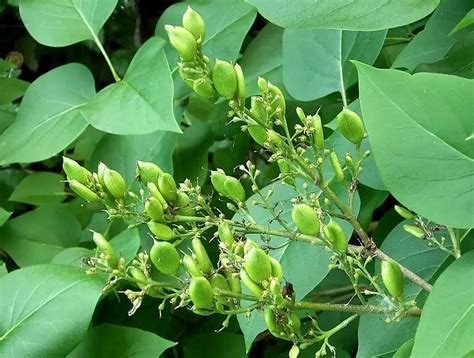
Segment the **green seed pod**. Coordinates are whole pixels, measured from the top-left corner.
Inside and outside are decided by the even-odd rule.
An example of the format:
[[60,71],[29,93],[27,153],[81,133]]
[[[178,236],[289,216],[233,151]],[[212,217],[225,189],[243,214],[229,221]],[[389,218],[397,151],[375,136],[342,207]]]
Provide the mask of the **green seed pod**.
[[336,152],[332,151],[330,155],[330,161],[336,177],[339,182],[344,182],[345,178],[345,176],[342,168],[337,155]]
[[165,200],[173,202],[177,199],[177,190],[175,181],[172,175],[168,173],[164,173],[158,177],[158,184],[157,186],[160,192],[163,196]]
[[331,242],[333,246],[337,251],[342,252],[346,252],[348,245],[348,241],[345,233],[342,227],[336,222],[331,220],[323,229],[323,233],[325,238],[330,242]]
[[390,295],[396,298],[402,298],[404,289],[403,278],[403,274],[399,266],[396,262],[392,260],[382,261],[381,266],[381,273],[383,282],[388,291]]
[[348,108],[344,108],[336,117],[338,128],[342,135],[351,142],[359,146],[364,137],[365,133],[363,124],[361,119],[357,113],[352,111]]
[[145,206],[145,210],[148,215],[152,221],[156,221],[158,222],[163,220],[164,216],[164,211],[162,206],[159,200],[154,197],[151,197],[146,201]]
[[265,106],[264,102],[261,97],[257,96],[253,96],[252,98],[251,96],[251,105],[250,110],[257,120],[259,122],[265,125],[269,125],[270,123],[269,122],[268,113]]
[[273,296],[277,296],[281,294],[281,288],[280,283],[275,277],[271,280],[270,285],[270,291]]
[[215,96],[216,92],[211,82],[207,79],[198,79],[198,80],[194,82],[193,87],[194,92],[200,96],[205,98],[209,98]]
[[195,307],[199,309],[208,309],[212,308],[213,304],[213,290],[211,285],[207,279],[203,277],[194,277],[191,282],[189,289],[189,295]]
[[233,177],[229,176],[227,176],[224,182],[224,187],[228,197],[238,202],[244,202],[246,197],[244,188],[243,187],[239,180]]
[[163,210],[166,210],[168,207],[168,205],[165,199],[154,183],[150,182],[147,185],[148,188],[152,197],[156,198],[161,203]]
[[245,256],[244,259],[244,266],[245,270],[251,279],[255,282],[261,284],[263,280],[268,280],[272,274],[272,267],[270,259],[268,255],[261,249],[251,248]]
[[212,287],[215,288],[227,291],[231,291],[230,287],[226,278],[221,274],[215,274],[210,277],[210,282]]
[[176,205],[179,207],[185,207],[189,205],[190,203],[190,199],[188,195],[186,193],[182,192],[178,192],[177,194]]
[[284,151],[285,149],[285,142],[279,134],[272,130],[267,130],[267,135],[268,139],[267,140],[270,145],[270,149],[275,152],[276,151]]
[[270,260],[271,266],[271,273],[272,277],[276,278],[278,281],[279,282],[283,281],[283,274],[282,267],[279,261],[276,259],[270,256],[268,256]]
[[353,172],[355,172],[355,165],[352,156],[348,153],[347,152],[344,159],[347,167]]
[[321,117],[317,114],[316,114],[312,116],[312,124],[314,129],[313,136],[313,143],[317,150],[324,150],[325,144],[324,134],[322,125],[321,121]]
[[260,298],[263,292],[263,288],[252,280],[248,275],[246,271],[242,269],[239,274],[241,281],[249,290],[253,295],[259,298]]
[[205,25],[204,21],[200,15],[190,7],[188,6],[183,16],[182,21],[183,27],[187,30],[193,35],[196,40],[203,40],[205,36]]
[[425,232],[420,227],[413,225],[409,225],[405,224],[404,226],[403,224],[403,229],[408,233],[420,239],[424,239],[425,237]]
[[192,241],[192,245],[193,251],[196,257],[196,259],[201,271],[205,274],[210,275],[212,272],[212,264],[205,248],[200,239],[196,238],[195,237]]
[[63,169],[69,181],[75,180],[84,185],[87,185],[89,178],[93,176],[90,172],[75,161],[69,158],[63,156]]
[[257,143],[261,146],[264,146],[265,142],[268,140],[267,131],[262,127],[258,125],[250,125],[247,129],[250,135],[254,140]]
[[308,235],[315,236],[319,235],[320,229],[320,222],[316,212],[313,208],[306,204],[298,204],[294,206],[291,215],[294,223],[298,231],[303,234]]
[[119,260],[119,259],[114,249],[110,243],[110,242],[106,240],[104,236],[99,233],[95,232],[93,232],[93,240],[97,247],[101,253],[105,254],[108,266],[112,268],[116,268],[118,266]]
[[415,215],[412,212],[405,208],[397,205],[395,205],[394,208],[397,213],[401,216],[406,219],[411,220],[415,219]]
[[233,65],[225,61],[217,60],[212,70],[212,78],[215,88],[220,96],[227,98],[230,98],[234,97],[238,89],[238,81],[236,72]]
[[211,171],[211,177],[210,175],[211,182],[215,190],[221,195],[226,196],[227,194],[226,190],[225,189],[224,183],[226,179],[226,175],[221,171],[219,170],[217,171]]
[[284,116],[286,112],[286,104],[284,96],[282,92],[279,88],[274,85],[270,83],[268,83],[268,90],[269,92],[272,96],[273,97],[271,105],[273,111],[275,111],[279,109],[281,112],[282,116]]
[[305,114],[303,109],[301,107],[297,107],[296,110],[296,112],[299,118],[303,124],[306,123],[306,114]]
[[248,239],[245,241],[244,248],[244,254],[246,254],[253,248],[260,249],[260,247],[255,241]]
[[184,216],[195,216],[196,212],[194,208],[189,206],[181,208],[177,211],[177,215]]
[[240,65],[236,63],[234,66],[234,68],[237,78],[237,97],[241,98],[245,98],[247,94],[246,91],[245,78],[242,69]]
[[[136,267],[132,266],[130,268],[129,266],[129,271],[132,277],[138,280],[143,281],[147,281],[147,278],[143,272],[143,271]],[[152,286],[147,288],[145,292],[150,296],[153,297],[158,298],[162,297],[162,293],[163,293],[160,287]],[[139,288],[143,290],[145,289],[147,285],[143,283],[136,283],[136,284]]]
[[78,195],[84,199],[89,202],[98,202],[101,200],[100,199],[97,194],[87,187],[76,180],[70,180],[69,183],[70,188]]
[[193,277],[198,277],[203,276],[203,275],[196,261],[190,256],[186,254],[185,254],[182,260],[182,263],[185,268],[189,274]]
[[279,330],[276,321],[275,310],[270,307],[268,307],[264,309],[264,317],[265,323],[268,329],[271,333]]
[[165,241],[169,241],[173,239],[174,235],[173,231],[170,227],[165,224],[154,222],[148,222],[147,225],[149,229],[155,237],[159,240]]
[[171,45],[175,48],[178,53],[183,60],[188,62],[194,60],[196,56],[197,52],[197,45],[196,40],[191,32],[186,29],[182,27],[169,25],[165,25],[165,30],[167,31]]
[[235,272],[231,273],[229,272],[224,273],[226,274],[227,281],[229,285],[231,291],[235,293],[241,293],[241,283],[240,279],[239,274]]
[[297,315],[297,314],[293,312],[289,315],[288,320],[289,318],[289,326],[290,326],[292,331],[295,333],[299,334],[301,330],[301,323],[300,319]]
[[180,257],[178,252],[174,245],[168,242],[159,241],[155,241],[153,246],[150,251],[150,258],[154,266],[161,272],[168,275],[175,275],[178,271],[180,264]]
[[124,179],[120,173],[114,170],[110,169],[106,167],[103,173],[103,180],[106,188],[114,198],[119,199],[124,197],[127,191],[127,187]]
[[233,234],[231,226],[225,222],[223,222],[219,224],[218,229],[218,234],[219,238],[229,250],[232,246],[234,242]]
[[157,165],[151,162],[137,161],[137,168],[136,170],[137,176],[141,182],[145,185],[146,185],[150,182],[155,183],[156,185],[159,175],[163,174],[163,172],[161,168]]

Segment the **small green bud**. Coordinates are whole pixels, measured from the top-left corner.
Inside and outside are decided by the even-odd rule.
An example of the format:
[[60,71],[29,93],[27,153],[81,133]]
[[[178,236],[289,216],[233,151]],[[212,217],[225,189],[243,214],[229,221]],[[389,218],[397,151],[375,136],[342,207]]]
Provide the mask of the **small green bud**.
[[265,142],[267,142],[268,139],[267,132],[264,128],[259,125],[252,125],[248,126],[248,131],[250,135],[255,141],[257,143],[261,146],[264,146]]
[[179,209],[177,212],[177,215],[184,216],[195,216],[196,212],[194,208],[189,206],[180,208]]
[[361,119],[357,113],[345,107],[336,117],[338,128],[342,135],[351,142],[359,146],[364,137],[365,133],[363,124]]
[[231,249],[234,242],[233,234],[231,226],[225,222],[223,222],[219,224],[218,229],[218,234],[219,238],[224,244],[228,249]]
[[157,186],[160,192],[165,199],[165,200],[173,202],[177,199],[177,190],[175,181],[172,175],[168,173],[164,173],[158,177],[158,184]]
[[272,268],[271,263],[269,257],[262,249],[252,248],[247,253],[244,258],[244,266],[245,270],[250,278],[256,283],[261,284],[263,280],[268,280],[272,274]]
[[203,276],[203,275],[198,265],[194,259],[190,256],[185,254],[182,260],[183,265],[187,271],[192,277],[196,277]]
[[228,283],[230,288],[232,292],[241,294],[241,283],[240,278],[238,273],[234,272],[225,272]]
[[66,174],[68,180],[76,180],[83,185],[87,185],[89,179],[92,175],[90,172],[75,161],[67,157],[63,157],[63,169]]
[[182,192],[178,192],[177,194],[176,205],[179,207],[185,207],[189,205],[190,203],[190,199],[188,195],[186,193]]
[[97,194],[87,187],[78,181],[76,180],[70,180],[69,183],[70,188],[78,195],[84,199],[89,202],[99,202],[100,200]]
[[162,221],[164,216],[164,211],[162,206],[160,202],[157,198],[153,197],[151,197],[146,201],[145,206],[145,210],[148,215],[152,221]]
[[162,206],[163,210],[166,210],[168,207],[168,205],[165,199],[154,183],[150,182],[147,185],[151,195],[157,199],[158,199]]
[[[143,272],[143,271],[136,267],[132,266],[131,265],[128,269],[132,277],[139,281],[146,282],[147,278]],[[162,292],[160,287],[154,286],[150,286],[152,287],[147,288],[146,292],[149,296],[157,298],[162,297]],[[139,288],[143,290],[148,286],[144,283],[138,282],[136,284]]]
[[105,190],[107,189],[104,180],[104,174],[107,168],[108,167],[104,164],[105,163],[99,162],[98,166],[97,175],[98,180],[103,189]]
[[226,179],[226,176],[221,169],[217,171],[211,171],[211,177],[210,175],[211,182],[214,188],[219,194],[224,196],[227,195],[226,189],[225,188],[224,183]]
[[253,295],[259,298],[260,298],[263,292],[263,288],[252,280],[244,269],[242,269],[239,274],[241,281],[249,290]]
[[236,72],[233,65],[227,61],[217,60],[212,70],[212,78],[214,86],[220,96],[227,98],[231,98],[234,97],[238,89],[238,81]]
[[319,235],[320,229],[320,222],[316,212],[313,208],[306,204],[298,204],[294,206],[291,215],[294,223],[299,232],[306,235],[316,236]]
[[222,274],[216,273],[217,274],[213,274],[210,278],[211,287],[227,291],[231,291],[227,280]]
[[239,180],[233,177],[229,176],[227,176],[224,182],[224,186],[227,196],[234,200],[238,202],[244,202],[246,197],[244,188],[243,187]]
[[187,30],[194,36],[196,40],[203,40],[205,36],[205,25],[204,21],[200,15],[190,7],[188,6],[183,16],[182,21],[183,27]]
[[266,93],[268,90],[268,83],[264,78],[260,77],[258,77],[257,82],[257,84],[262,93]]
[[344,182],[345,178],[345,176],[342,168],[338,158],[337,153],[333,151],[330,155],[330,161],[335,174],[336,178],[339,182]]
[[165,224],[155,222],[151,221],[153,222],[148,222],[147,225],[149,229],[152,233],[158,240],[169,241],[173,239],[174,237],[174,233],[172,229],[168,226]]
[[205,274],[209,275],[211,274],[213,270],[212,268],[212,264],[205,248],[200,239],[196,238],[195,237],[192,241],[192,248],[201,271]]
[[119,260],[119,259],[114,249],[110,243],[110,242],[106,240],[104,236],[99,233],[95,232],[93,232],[93,240],[97,247],[101,253],[105,254],[107,260],[108,266],[112,268],[116,268],[118,266]]
[[199,79],[194,82],[193,87],[194,92],[200,96],[205,98],[209,98],[215,96],[216,92],[211,82],[207,79]]
[[168,242],[159,241],[155,241],[153,246],[150,251],[150,258],[154,266],[161,272],[168,275],[175,275],[178,271],[180,264],[180,259],[179,254],[177,250],[174,245]]
[[146,185],[150,182],[151,182],[156,184],[159,176],[163,173],[162,169],[157,165],[151,162],[137,161],[137,171],[136,169],[137,176],[141,182],[145,185]]
[[245,98],[247,94],[246,91],[245,78],[242,69],[240,65],[236,63],[234,66],[235,71],[237,78],[237,96],[240,98]]
[[317,114],[316,114],[312,116],[312,124],[314,129],[313,136],[313,143],[317,150],[324,150],[324,142],[325,142],[324,138],[324,134],[321,121],[321,117]]
[[404,218],[408,220],[411,220],[415,219],[415,216],[412,212],[405,208],[401,206],[395,205],[394,208],[397,213]]
[[326,240],[330,242],[333,246],[333,248],[340,252],[346,252],[348,245],[348,241],[345,233],[342,227],[336,222],[331,220],[328,224],[324,226],[323,231],[324,236]]
[[271,334],[272,333],[278,331],[278,326],[276,321],[275,310],[269,307],[268,307],[264,309],[264,320],[267,327]]
[[344,158],[345,162],[347,167],[353,171],[355,171],[355,165],[353,159],[351,155],[347,153]]
[[253,248],[260,249],[260,246],[254,241],[250,239],[245,240],[244,249],[243,251],[245,255],[246,254]]
[[392,260],[382,261],[381,266],[381,273],[383,282],[388,291],[390,295],[396,298],[402,298],[404,289],[403,280],[403,274],[399,266],[396,262]]
[[193,60],[196,56],[197,52],[197,45],[196,40],[191,32],[186,29],[182,27],[169,25],[165,25],[165,30],[167,31],[171,45],[175,48],[178,53],[183,60],[188,62]]
[[303,124],[306,122],[306,114],[305,114],[303,109],[301,107],[297,107],[296,110],[296,112],[299,118]]
[[282,116],[284,116],[286,111],[286,104],[284,96],[281,90],[276,86],[270,83],[268,83],[268,88],[269,92],[273,97],[271,105],[273,111],[280,109],[281,111]]
[[103,180],[106,188],[114,198],[119,199],[124,197],[126,193],[127,189],[126,184],[124,179],[120,173],[114,170],[110,169],[106,167],[103,174]]
[[277,282],[281,282],[283,279],[283,272],[282,267],[279,261],[276,259],[270,256],[268,256],[270,260],[272,270],[272,277],[276,278],[279,281]]
[[425,238],[425,232],[419,227],[418,226],[405,224],[404,226],[403,224],[403,229],[408,233],[418,238],[423,239]]
[[194,277],[191,282],[189,289],[189,293],[191,300],[196,308],[201,309],[210,309],[213,305],[213,290],[211,285],[207,279],[203,277]]
[[290,163],[288,159],[287,159],[282,158],[277,161],[281,174],[282,173],[284,174],[291,173],[291,167]]
[[267,130],[268,142],[270,145],[270,149],[273,151],[279,151],[277,150],[284,151],[285,149],[285,143],[281,136],[276,132],[272,130]]
[[265,105],[261,97],[257,96],[253,96],[252,98],[251,96],[251,105],[250,110],[257,120],[265,125],[269,125],[270,123],[269,122],[268,113],[266,109]]

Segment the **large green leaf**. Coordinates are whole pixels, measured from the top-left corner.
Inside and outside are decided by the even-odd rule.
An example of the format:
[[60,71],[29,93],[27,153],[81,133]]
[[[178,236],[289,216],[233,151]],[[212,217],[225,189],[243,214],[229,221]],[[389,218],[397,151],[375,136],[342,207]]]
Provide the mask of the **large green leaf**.
[[41,265],[21,269],[8,274],[0,279],[0,346],[0,356],[4,357],[45,358],[65,357],[79,342],[87,330],[97,302],[101,294],[102,283],[86,273],[81,269],[57,265]]
[[443,0],[439,6],[430,18],[425,27],[405,48],[396,59],[392,66],[395,68],[406,68],[411,71],[418,65],[422,63],[431,63],[442,59],[449,50],[456,42],[456,35],[450,35],[450,32],[453,28],[473,5],[471,0]]
[[375,160],[383,181],[392,194],[404,205],[434,222],[461,228],[474,227],[474,216],[471,211],[474,206],[474,122],[472,118],[474,103],[471,99],[474,88],[474,81],[447,75],[421,73],[412,76],[403,72],[392,70],[378,70],[362,64],[358,64],[360,83],[360,97],[362,110],[366,126],[370,139]]
[[129,183],[135,175],[136,163],[138,160],[155,162],[165,171],[172,172],[172,155],[178,135],[174,133],[162,131],[157,131],[152,133],[144,135],[131,135],[127,136],[109,135],[105,136],[99,143],[92,155],[91,160],[87,162],[87,166],[92,170],[96,170],[97,166],[100,161],[123,174]]
[[12,124],[0,137],[0,164],[20,162],[34,162],[49,158],[62,150],[77,138],[87,127],[87,123],[81,113],[81,109],[95,95],[94,82],[91,72],[84,66],[79,64],[69,64],[55,68],[36,79],[28,88],[22,101],[18,115]]
[[4,208],[0,207],[0,227],[4,225],[7,220],[8,220],[12,213],[5,210]]
[[306,101],[317,99],[337,91],[341,92],[357,81],[357,72],[355,66],[348,60],[357,60],[371,64],[375,61],[384,43],[386,31],[368,32],[360,32],[333,30],[303,29],[285,29],[283,36],[283,80],[290,95],[299,100]]
[[133,59],[124,77],[120,82],[109,85],[98,93],[82,111],[88,122],[95,127],[105,132],[124,135],[129,134],[145,134],[160,130],[180,132],[179,126],[176,122],[173,112],[173,85],[169,67],[164,50],[166,42],[157,37],[152,37],[146,43],[142,45]]
[[16,78],[0,77],[0,104],[6,104],[15,100],[21,97],[25,92],[29,84],[28,82]]
[[[398,348],[405,342],[413,337],[415,333],[419,322],[418,318],[407,317],[398,322],[387,324],[382,317],[375,315],[362,315],[359,324],[359,345],[357,357],[391,357]],[[381,250],[426,280],[430,280],[448,257],[446,253],[440,250],[436,247],[429,247],[426,241],[417,239],[403,230],[403,225],[409,222],[405,221],[398,224],[390,233],[386,238],[381,246]],[[422,289],[411,281],[405,280],[404,290],[407,301],[416,299],[422,293]],[[372,299],[372,304],[381,304],[380,300]]]
[[118,0],[90,0],[86,1],[78,0],[19,0],[20,14],[23,22],[28,31],[35,40],[44,45],[58,47],[70,45],[84,40],[93,39],[97,39],[99,31],[114,9]]
[[321,0],[317,1],[311,0],[275,0],[271,1],[263,0],[245,0],[250,4],[254,5],[262,15],[273,23],[286,28],[317,28],[366,31],[387,29],[408,24],[424,17],[433,11],[438,4],[440,0],[405,0],[380,2],[379,0]]
[[89,331],[82,341],[67,357],[70,358],[81,358],[85,357],[92,358],[114,357],[119,358],[121,357],[134,358],[159,357],[165,350],[175,345],[176,343],[169,341],[149,332],[140,329],[109,324],[102,324]]
[[0,248],[4,249],[20,267],[27,266],[43,263],[49,263],[54,256],[65,248],[77,246],[81,232],[80,224],[74,216],[68,212],[62,209],[54,207],[41,207],[37,209],[10,220],[0,228]]
[[24,178],[16,187],[8,200],[35,205],[57,204],[63,201],[65,197],[64,186],[64,177],[60,174],[49,172],[36,172]]
[[450,357],[463,357],[474,350],[474,342],[472,338],[474,333],[474,287],[473,283],[474,271],[474,251],[470,251],[452,264],[447,269],[436,281],[424,307],[418,330],[415,337],[415,342],[411,357],[416,358],[431,357],[435,358]]

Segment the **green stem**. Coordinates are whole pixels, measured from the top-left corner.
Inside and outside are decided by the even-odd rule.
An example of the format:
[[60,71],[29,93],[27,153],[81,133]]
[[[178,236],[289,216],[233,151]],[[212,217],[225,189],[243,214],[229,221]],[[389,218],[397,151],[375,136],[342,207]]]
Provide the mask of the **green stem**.
[[460,258],[461,256],[460,241],[456,235],[452,227],[448,226],[447,229],[451,239],[453,246],[453,253],[456,259]]
[[103,56],[116,82],[120,82],[121,80],[120,76],[117,73],[101,42],[94,32],[91,32],[93,39]]

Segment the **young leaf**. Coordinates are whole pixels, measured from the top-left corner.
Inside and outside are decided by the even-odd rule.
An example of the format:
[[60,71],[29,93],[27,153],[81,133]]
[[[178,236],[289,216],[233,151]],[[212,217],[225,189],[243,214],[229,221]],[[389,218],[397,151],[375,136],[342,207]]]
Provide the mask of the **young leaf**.
[[472,340],[472,332],[474,332],[474,286],[471,281],[474,276],[474,251],[470,251],[450,265],[436,281],[424,307],[418,330],[415,337],[415,341],[411,357],[415,358],[430,357],[436,358],[447,357],[463,357],[474,350],[474,340]]
[[0,228],[0,248],[4,249],[20,267],[44,263],[49,263],[54,256],[65,248],[77,246],[81,232],[80,224],[74,216],[63,209],[51,207],[42,207],[8,221],[7,223]]
[[89,70],[83,65],[73,63],[58,67],[37,78],[28,88],[22,101],[17,117],[10,127],[0,136],[0,165],[19,162],[26,163],[43,160],[51,157],[62,150],[77,138],[87,127],[87,123],[80,111],[95,94],[93,77]]
[[368,31],[385,29],[405,25],[427,16],[435,9],[440,0],[408,0],[384,2],[382,3],[378,0],[354,0],[349,2],[345,0],[319,0],[316,5],[314,0],[294,0],[290,2],[286,0],[275,0],[270,2],[265,0],[245,0],[255,6],[262,15],[273,23],[286,28],[315,28]]
[[132,61],[124,77],[120,82],[109,85],[97,94],[82,111],[83,115],[91,125],[105,132],[124,135],[131,134],[145,134],[160,130],[180,132],[179,126],[176,122],[173,112],[173,85],[169,67],[164,51],[165,42],[157,37],[152,37],[139,49]]
[[0,279],[0,335],[0,355],[5,358],[24,357],[64,357],[77,345],[87,330],[97,302],[101,294],[102,282],[87,274],[81,269],[57,265],[39,265],[17,270],[8,274]]
[[112,357],[159,357],[167,349],[177,344],[162,338],[150,332],[136,328],[107,324],[101,324],[90,330],[81,342],[68,356],[68,358],[78,358],[87,357],[91,358]]
[[474,217],[471,212],[474,205],[474,192],[472,188],[474,165],[474,147],[473,142],[474,124],[472,117],[474,106],[471,95],[474,91],[474,82],[453,76],[421,73],[413,76],[399,71],[374,69],[369,66],[358,63],[362,113],[371,142],[375,160],[384,184],[401,203],[423,216],[437,223],[462,228],[474,227]]
[[21,97],[25,92],[29,84],[28,82],[16,78],[0,77],[0,87],[2,90],[0,93],[0,105],[9,103]]
[[359,32],[332,30],[295,29],[285,29],[283,36],[283,79],[286,87],[291,96],[303,102],[320,98],[334,92],[343,91],[357,81],[357,72],[355,66],[348,60],[357,60],[370,64],[374,62],[382,47],[385,39],[386,31],[368,32]]
[[59,174],[48,172],[36,172],[24,178],[16,187],[9,199],[11,201],[36,205],[57,204],[63,201],[65,197],[64,186],[64,177]]
[[47,46],[58,47],[66,46],[89,39],[97,39],[100,30],[113,11],[117,3],[117,0],[90,0],[86,1],[74,0],[19,0],[21,18],[28,31],[35,40],[42,44]]

